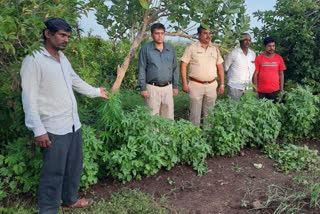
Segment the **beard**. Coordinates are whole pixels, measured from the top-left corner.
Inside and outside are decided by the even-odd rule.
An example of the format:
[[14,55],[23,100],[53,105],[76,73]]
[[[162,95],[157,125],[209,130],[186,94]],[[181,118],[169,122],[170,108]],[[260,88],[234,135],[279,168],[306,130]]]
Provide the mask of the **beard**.
[[61,51],[65,50],[66,47],[68,43],[66,42],[62,42],[64,43],[60,43],[60,44],[56,46],[56,49]]

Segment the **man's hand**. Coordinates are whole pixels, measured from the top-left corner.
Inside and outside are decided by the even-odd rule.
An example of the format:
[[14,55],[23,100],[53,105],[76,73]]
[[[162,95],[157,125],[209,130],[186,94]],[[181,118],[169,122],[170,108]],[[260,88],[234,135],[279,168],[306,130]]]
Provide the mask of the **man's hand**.
[[258,91],[255,91],[256,95],[256,98],[259,99],[259,95]]
[[145,99],[149,98],[150,95],[149,94],[147,90],[143,91],[140,92],[142,98],[143,97]]
[[283,98],[283,97],[285,93],[283,89],[281,89],[279,93],[279,97],[282,98]]
[[51,142],[47,133],[46,134],[39,136],[35,137],[35,140],[40,147],[45,148],[49,148],[51,144]]
[[186,93],[189,93],[190,91],[190,90],[187,84],[186,84],[182,86],[182,90]]
[[220,85],[220,86],[218,90],[218,94],[221,95],[224,93],[224,86]]
[[108,93],[104,91],[106,90],[106,88],[100,87],[100,97],[107,99],[109,99]]
[[173,98],[174,97],[178,95],[178,89],[174,89],[172,90],[173,94]]

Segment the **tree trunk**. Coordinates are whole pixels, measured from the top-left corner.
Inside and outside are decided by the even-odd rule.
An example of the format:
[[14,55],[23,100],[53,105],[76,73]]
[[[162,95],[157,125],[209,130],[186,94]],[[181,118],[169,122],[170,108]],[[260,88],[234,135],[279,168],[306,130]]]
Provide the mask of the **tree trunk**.
[[112,94],[119,91],[124,77],[127,70],[130,64],[130,63],[134,56],[139,46],[143,40],[143,37],[139,35],[140,36],[137,36],[132,45],[130,48],[130,49],[121,66],[119,65],[118,64],[117,71],[117,77],[110,91],[111,95]]
[[121,66],[119,65],[118,64],[117,71],[117,77],[110,91],[111,95],[112,94],[119,91],[124,77],[127,70],[129,66],[131,61],[135,54],[141,42],[148,38],[144,36],[147,26],[154,20],[148,20],[149,11],[147,10],[145,10],[144,15],[144,23],[138,34],[134,40],[127,55],[124,60],[124,61]]

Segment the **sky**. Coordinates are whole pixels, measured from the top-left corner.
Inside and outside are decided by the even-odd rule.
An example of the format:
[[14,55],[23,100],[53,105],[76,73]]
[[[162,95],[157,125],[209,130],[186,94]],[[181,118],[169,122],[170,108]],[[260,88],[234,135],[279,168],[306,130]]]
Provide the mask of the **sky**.
[[[253,12],[260,10],[262,11],[267,10],[272,10],[276,2],[276,0],[245,0],[246,7],[247,9],[247,13],[250,17],[250,23],[251,27],[256,27],[261,25],[252,15]],[[104,28],[100,25],[96,23],[95,17],[93,12],[89,12],[88,17],[87,17],[83,15],[80,21],[80,27],[85,31],[83,32],[87,33],[91,30],[91,35],[98,35],[105,39],[107,39],[107,34]]]

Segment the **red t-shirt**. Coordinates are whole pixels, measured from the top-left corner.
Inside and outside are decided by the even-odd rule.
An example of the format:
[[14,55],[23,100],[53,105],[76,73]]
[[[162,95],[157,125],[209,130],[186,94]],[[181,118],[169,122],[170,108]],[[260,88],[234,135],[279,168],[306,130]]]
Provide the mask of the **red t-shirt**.
[[279,90],[280,88],[279,76],[279,72],[285,70],[286,68],[282,58],[280,55],[276,54],[271,58],[267,58],[263,53],[256,58],[255,63],[255,70],[259,72],[258,77],[258,92],[263,93],[271,93]]

